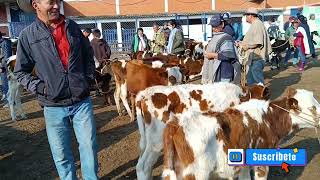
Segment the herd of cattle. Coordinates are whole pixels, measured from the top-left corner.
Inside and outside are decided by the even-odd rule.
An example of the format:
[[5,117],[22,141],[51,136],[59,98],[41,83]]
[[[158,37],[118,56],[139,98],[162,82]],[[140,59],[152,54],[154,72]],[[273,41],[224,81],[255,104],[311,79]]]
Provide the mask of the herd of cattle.
[[[191,42],[184,56],[168,55],[164,54],[152,56],[146,52],[140,52],[129,60],[113,60],[97,70],[97,84],[104,84],[102,89],[107,99],[111,96],[109,88],[110,82],[113,78],[115,82],[114,98],[119,115],[122,115],[120,98],[132,122],[136,118],[140,134],[140,141],[139,145],[141,152],[136,168],[138,180],[147,180],[152,179],[152,168],[163,151],[164,158],[162,178],[172,180],[179,179],[198,180],[209,179],[211,175],[217,175],[222,178],[229,178],[250,179],[250,170],[254,170],[254,179],[267,179],[268,173],[268,167],[228,166],[227,161],[228,149],[267,148],[276,148],[284,137],[300,128],[317,128],[319,124],[320,105],[314,97],[312,92],[300,89],[289,89],[284,97],[278,100],[270,101],[270,92],[268,88],[260,84],[247,87],[224,82],[204,85],[187,83],[189,79],[201,74],[203,62],[203,51],[205,44]],[[106,80],[105,74],[109,74]],[[130,106],[127,98],[130,98]],[[20,104],[18,100],[15,104]]]

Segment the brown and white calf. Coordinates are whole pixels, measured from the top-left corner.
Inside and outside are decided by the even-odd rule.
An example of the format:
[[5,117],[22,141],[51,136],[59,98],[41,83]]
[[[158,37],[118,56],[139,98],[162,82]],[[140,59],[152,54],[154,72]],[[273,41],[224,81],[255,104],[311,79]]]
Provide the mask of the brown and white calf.
[[[221,112],[213,112],[203,113],[192,109],[182,114],[172,118],[165,128],[163,137],[164,143],[164,164],[163,177],[167,180],[185,179],[200,180],[204,180],[209,179],[210,175],[215,174],[222,178],[229,178],[250,179],[249,167],[245,166],[229,166],[227,163],[227,157],[228,149],[269,148],[276,148],[280,142],[280,140],[298,128],[317,127],[319,124],[317,115],[320,114],[320,105],[314,97],[312,92],[298,89],[299,90],[290,89],[284,98],[271,102],[263,100],[252,99]],[[269,167],[265,167],[254,166],[255,179],[267,179]]]
[[180,114],[191,109],[195,109],[200,112],[218,111],[222,111],[231,106],[238,104],[242,101],[246,101],[252,98],[269,98],[269,92],[267,88],[259,85],[255,85],[249,89],[249,92],[232,83],[221,82],[218,83],[203,85],[188,84],[175,86],[156,86],[148,88],[138,94],[136,100],[137,119],[140,135],[140,149],[141,151],[137,166],[136,165],[137,176],[139,180],[146,180],[151,178],[152,168],[161,154],[162,146],[163,148],[162,137],[164,126],[170,118],[172,116]]
[[[180,84],[182,81],[182,75],[179,67],[159,68],[154,68],[150,66],[142,63],[144,62],[142,61],[133,60],[128,62],[124,61],[117,61],[112,63],[111,67],[115,77],[116,86],[115,97],[116,104],[118,111],[119,115],[121,115],[120,101],[120,97],[132,121],[134,120],[135,116],[135,105],[134,107],[135,102],[134,100],[137,93],[149,87],[157,85],[171,85]],[[132,110],[130,110],[128,102],[127,103],[128,91],[131,98]]]

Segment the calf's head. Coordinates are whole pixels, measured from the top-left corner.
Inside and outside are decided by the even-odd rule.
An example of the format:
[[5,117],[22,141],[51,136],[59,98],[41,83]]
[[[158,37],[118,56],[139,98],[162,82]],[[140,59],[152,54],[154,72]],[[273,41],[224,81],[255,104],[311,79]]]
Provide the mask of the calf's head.
[[246,86],[242,87],[244,94],[244,96],[240,97],[241,102],[248,101],[250,99],[254,99],[269,100],[270,96],[270,92],[269,88],[261,84],[255,84],[251,86]]
[[289,88],[287,92],[288,103],[290,112],[291,112],[291,120],[293,125],[297,125],[299,128],[310,127],[315,127],[315,126],[319,127],[320,103],[314,98],[313,92],[307,90],[301,89],[295,89]]

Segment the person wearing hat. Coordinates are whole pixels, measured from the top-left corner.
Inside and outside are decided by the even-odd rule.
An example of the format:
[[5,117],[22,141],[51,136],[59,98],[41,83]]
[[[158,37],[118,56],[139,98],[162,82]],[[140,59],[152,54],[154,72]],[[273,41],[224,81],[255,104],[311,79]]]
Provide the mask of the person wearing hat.
[[[41,105],[43,105],[47,136],[54,162],[61,180],[77,180],[75,161],[72,153],[71,144],[72,131],[74,131],[79,145],[82,178],[93,180],[98,179],[97,173],[98,171],[97,150],[96,129],[92,101],[90,97],[90,83],[94,83],[95,66],[93,58],[93,51],[89,43],[83,35],[78,25],[73,21],[60,14],[60,0],[16,0],[21,9],[28,12],[35,12],[37,16],[36,20],[29,26],[22,30],[19,37],[17,49],[17,59],[14,73],[17,76],[18,82],[31,92],[36,95]],[[34,67],[36,68],[37,77],[32,76],[31,73]]]
[[204,53],[204,61],[202,77],[202,84],[205,84],[217,82],[233,82],[236,84],[240,84],[240,64],[238,63],[236,54],[234,46],[233,38],[228,34],[223,31],[224,24],[222,16],[219,13],[211,18],[209,23],[212,27],[212,39],[208,43],[206,50]]
[[1,62],[0,60],[1,65],[0,66],[1,66],[0,70],[2,83],[2,95],[3,93],[1,100],[3,100],[5,105],[2,107],[9,107],[8,104],[7,98],[8,96],[8,90],[9,90],[7,74],[6,67],[6,63],[8,59],[12,54],[12,43],[10,39],[8,38],[4,38],[5,33],[2,33],[0,30],[0,52],[1,50],[0,56]]
[[235,38],[235,32],[231,24],[230,25],[231,21],[230,13],[225,13],[223,14],[223,18],[224,26],[223,31],[228,34],[234,38]]
[[291,17],[289,18],[290,22],[290,26],[286,29],[285,34],[285,39],[289,41],[290,46],[287,50],[284,61],[284,65],[287,66],[288,64],[288,60],[292,57],[292,53],[294,49],[293,46],[294,46],[293,43],[294,38],[293,36],[295,32],[294,23],[298,21],[297,18],[293,17]]
[[247,22],[251,24],[251,25],[242,42],[238,44],[241,48],[249,54],[248,59],[249,70],[247,74],[247,82],[249,86],[253,84],[264,83],[264,78],[263,71],[265,63],[268,59],[268,57],[271,52],[271,46],[269,36],[262,21],[258,17],[258,10],[254,8],[249,8],[245,14]]

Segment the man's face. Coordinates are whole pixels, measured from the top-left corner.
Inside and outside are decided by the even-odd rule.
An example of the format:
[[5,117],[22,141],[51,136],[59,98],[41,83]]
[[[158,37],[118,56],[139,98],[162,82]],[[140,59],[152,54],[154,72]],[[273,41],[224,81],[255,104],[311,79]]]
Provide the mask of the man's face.
[[246,15],[246,22],[251,23],[252,23],[253,16],[251,15]]
[[173,25],[169,23],[168,26],[168,27],[171,31],[174,27]]
[[83,34],[86,38],[87,37],[91,34],[89,33],[84,31]]
[[154,33],[155,32],[157,32],[159,28],[159,27],[155,25],[156,26],[153,26]]
[[33,0],[32,3],[33,7],[36,9],[37,15],[40,19],[46,22],[51,22],[59,19],[60,11],[60,0]]

